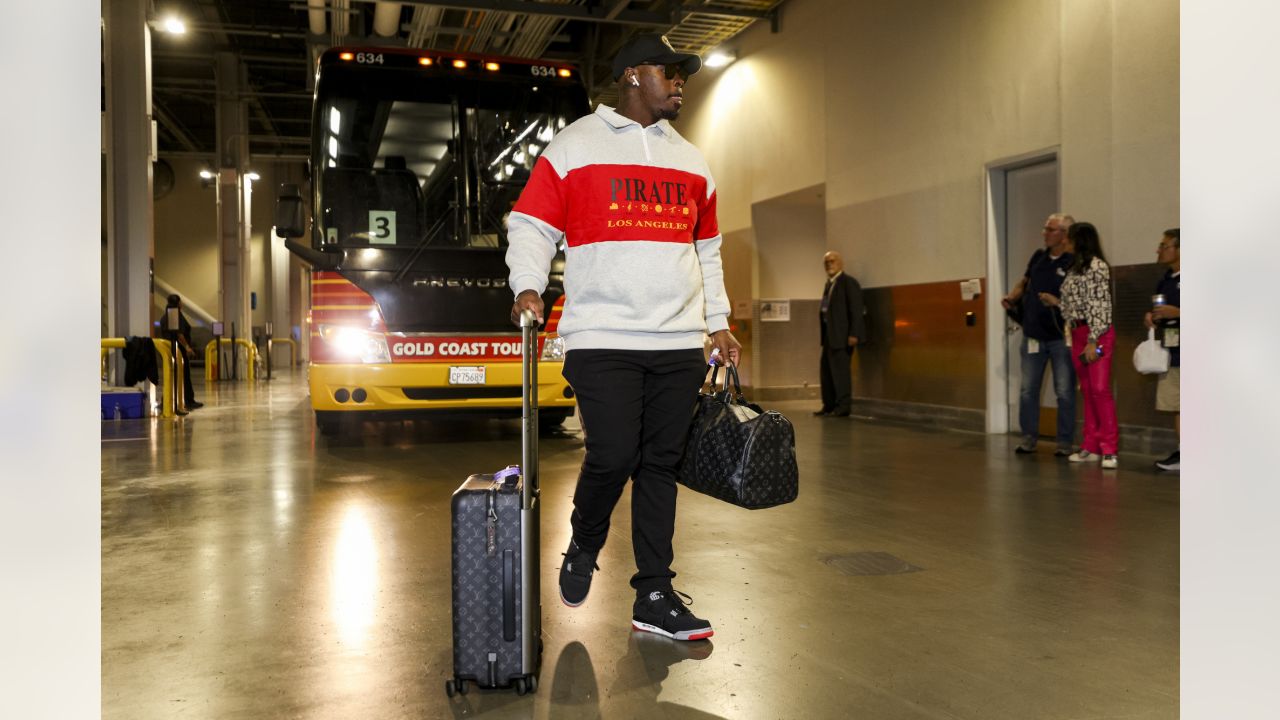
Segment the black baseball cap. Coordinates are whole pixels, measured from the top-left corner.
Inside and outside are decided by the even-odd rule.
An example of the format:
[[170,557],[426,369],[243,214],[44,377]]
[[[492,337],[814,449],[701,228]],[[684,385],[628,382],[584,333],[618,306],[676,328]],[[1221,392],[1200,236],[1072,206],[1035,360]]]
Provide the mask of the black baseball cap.
[[702,64],[698,55],[691,53],[681,53],[676,51],[665,36],[656,34],[640,34],[631,39],[616,55],[613,62],[613,80],[618,80],[623,74],[626,68],[646,64],[678,64],[684,69],[686,77],[698,72]]

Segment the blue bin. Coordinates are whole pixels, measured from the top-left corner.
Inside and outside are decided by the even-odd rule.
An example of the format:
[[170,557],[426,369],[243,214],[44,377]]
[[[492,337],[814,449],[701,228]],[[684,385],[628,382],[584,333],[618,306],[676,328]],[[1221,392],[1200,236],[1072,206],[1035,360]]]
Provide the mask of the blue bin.
[[116,418],[116,407],[120,409],[119,418],[124,419],[139,419],[145,417],[146,401],[146,393],[136,388],[112,388],[103,390],[101,394],[101,414],[103,420],[112,420]]

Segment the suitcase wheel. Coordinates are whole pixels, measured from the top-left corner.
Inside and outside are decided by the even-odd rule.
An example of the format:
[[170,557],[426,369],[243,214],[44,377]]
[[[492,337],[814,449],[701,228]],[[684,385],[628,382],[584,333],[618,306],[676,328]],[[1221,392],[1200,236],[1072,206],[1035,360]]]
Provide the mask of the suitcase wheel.
[[467,681],[459,678],[454,678],[445,682],[445,690],[448,697],[451,698],[456,694],[466,695],[469,691],[469,685]]
[[514,678],[513,685],[517,695],[531,694],[535,692],[538,684],[536,675],[528,675]]

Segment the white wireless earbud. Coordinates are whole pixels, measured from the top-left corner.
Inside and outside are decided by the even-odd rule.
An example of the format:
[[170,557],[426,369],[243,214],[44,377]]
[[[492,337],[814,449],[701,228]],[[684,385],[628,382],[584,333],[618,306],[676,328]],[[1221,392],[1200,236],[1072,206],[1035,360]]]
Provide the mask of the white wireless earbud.
[[635,75],[630,76],[631,84],[638,87],[640,85]]

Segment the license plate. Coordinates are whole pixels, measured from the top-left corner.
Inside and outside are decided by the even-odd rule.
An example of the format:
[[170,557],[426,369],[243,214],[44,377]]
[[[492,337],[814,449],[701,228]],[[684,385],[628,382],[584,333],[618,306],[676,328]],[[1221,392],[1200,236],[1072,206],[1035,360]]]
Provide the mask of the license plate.
[[449,383],[452,385],[484,385],[486,381],[486,367],[482,366],[451,366],[449,369]]

